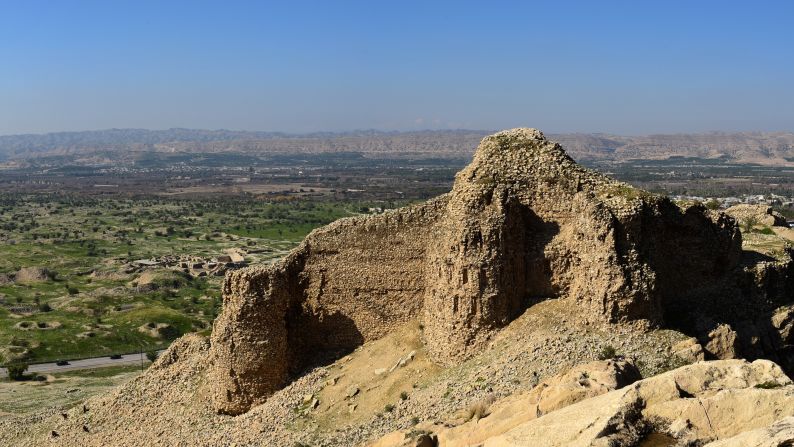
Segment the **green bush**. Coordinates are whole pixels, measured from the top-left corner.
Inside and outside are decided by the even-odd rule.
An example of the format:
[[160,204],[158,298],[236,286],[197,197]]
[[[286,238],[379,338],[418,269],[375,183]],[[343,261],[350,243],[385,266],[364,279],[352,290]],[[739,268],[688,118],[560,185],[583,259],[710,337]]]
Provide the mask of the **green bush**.
[[745,233],[749,233],[753,230],[754,226],[758,224],[758,220],[754,217],[750,217],[746,218],[744,222],[742,224],[742,229]]
[[173,326],[169,325],[158,329],[158,332],[161,337],[168,340],[173,340],[177,338],[182,335],[180,330]]
[[25,373],[28,369],[28,365],[24,363],[18,363],[7,366],[8,374],[9,378],[14,381],[20,381],[25,379]]
[[147,359],[151,362],[153,362],[157,359],[158,355],[155,351],[147,351],[146,354]]
[[616,349],[612,346],[611,345],[607,345],[602,348],[602,349],[598,356],[599,361],[600,360],[607,360],[615,358],[617,355]]

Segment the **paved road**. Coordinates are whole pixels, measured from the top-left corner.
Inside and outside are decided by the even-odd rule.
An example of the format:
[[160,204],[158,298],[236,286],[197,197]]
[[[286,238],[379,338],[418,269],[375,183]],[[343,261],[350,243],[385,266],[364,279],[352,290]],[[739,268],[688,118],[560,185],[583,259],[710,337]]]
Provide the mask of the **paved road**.
[[[48,363],[34,364],[30,365],[27,371],[29,373],[37,373],[44,374],[77,370],[115,366],[140,365],[143,359],[144,367],[148,363],[145,354],[125,354],[119,359],[111,359],[107,356],[87,359],[69,361],[68,365],[59,366],[54,363]],[[4,368],[0,368],[0,378],[7,377],[7,370]],[[161,349],[158,354],[163,352]]]

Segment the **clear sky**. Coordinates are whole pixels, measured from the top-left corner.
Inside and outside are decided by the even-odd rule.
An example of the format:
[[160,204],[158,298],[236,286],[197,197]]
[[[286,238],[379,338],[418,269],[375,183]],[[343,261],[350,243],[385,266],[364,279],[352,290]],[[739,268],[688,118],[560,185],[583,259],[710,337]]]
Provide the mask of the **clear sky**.
[[668,133],[719,130],[794,130],[794,1],[550,1],[546,2],[452,1],[244,1],[0,0],[0,134],[133,127],[156,129],[175,127],[287,131],[292,132],[365,129],[400,130],[447,128],[492,129],[531,125],[550,132]]

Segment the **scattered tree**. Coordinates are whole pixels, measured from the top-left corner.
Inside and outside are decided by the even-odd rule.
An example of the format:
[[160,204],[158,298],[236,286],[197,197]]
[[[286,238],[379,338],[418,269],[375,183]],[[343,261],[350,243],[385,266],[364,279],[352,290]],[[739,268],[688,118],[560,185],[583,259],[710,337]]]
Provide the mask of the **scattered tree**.
[[8,374],[9,378],[14,381],[19,381],[24,380],[25,376],[25,372],[26,372],[29,366],[25,363],[17,363],[7,366]]

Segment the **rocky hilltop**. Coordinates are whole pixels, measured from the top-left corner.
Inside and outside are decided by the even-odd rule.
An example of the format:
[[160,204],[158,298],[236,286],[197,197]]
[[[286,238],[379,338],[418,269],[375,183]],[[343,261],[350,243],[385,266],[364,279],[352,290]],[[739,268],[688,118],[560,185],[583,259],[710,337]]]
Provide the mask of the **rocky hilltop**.
[[574,301],[589,321],[659,326],[665,322],[664,308],[684,312],[711,296],[720,295],[741,257],[741,235],[732,218],[697,205],[682,209],[664,197],[654,196],[577,165],[560,146],[533,129],[513,129],[484,138],[470,165],[458,174],[451,192],[427,203],[374,217],[346,219],[314,232],[281,263],[230,273],[224,287],[224,311],[215,324],[212,339],[214,397],[217,411],[232,414],[243,413],[284,385],[292,373],[303,370],[322,355],[340,356],[414,318],[421,318],[424,328],[423,342],[434,360],[445,365],[469,357],[494,333],[535,303],[552,298]]
[[[428,202],[374,216],[343,219],[313,232],[281,262],[228,272],[223,288],[224,306],[209,340],[192,335],[177,341],[146,373],[117,390],[62,413],[0,421],[0,439],[12,445],[33,445],[38,440],[56,440],[61,445],[106,445],[124,439],[123,445],[351,445],[372,442],[393,431],[377,445],[434,445],[440,440],[475,439],[488,445],[538,445],[538,439],[558,439],[555,445],[633,445],[653,435],[694,443],[723,440],[774,425],[775,433],[791,433],[793,387],[783,371],[794,370],[793,264],[789,245],[774,233],[747,233],[772,248],[762,252],[748,249],[735,219],[697,204],[681,205],[576,165],[560,146],[535,129],[513,129],[483,138],[470,165],[457,174],[452,191]],[[712,421],[697,408],[756,408],[765,396],[772,396],[761,417],[730,428],[730,409]],[[750,364],[744,361],[694,363],[717,358],[773,359]],[[570,369],[599,357],[608,363]]]

